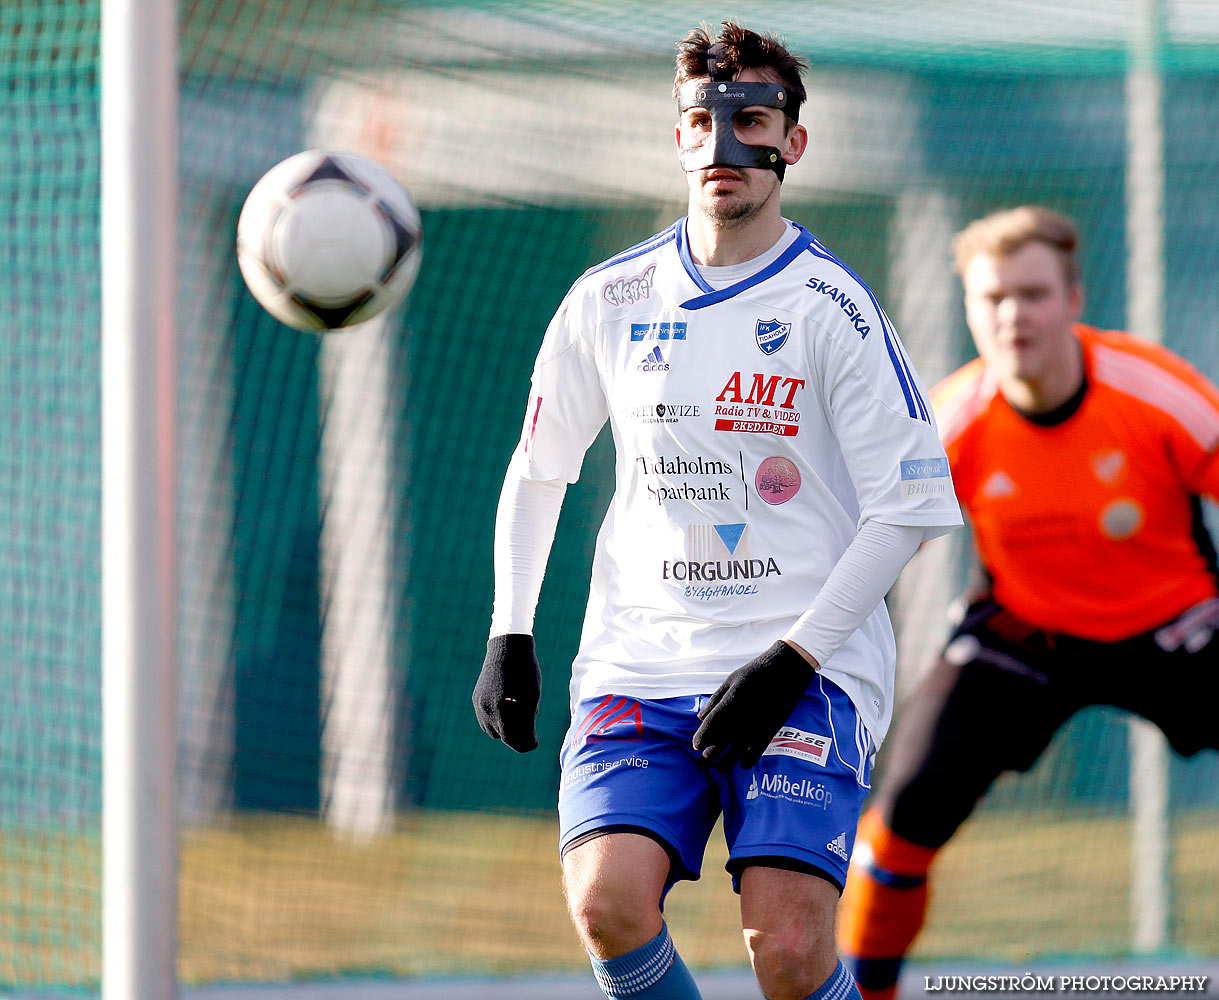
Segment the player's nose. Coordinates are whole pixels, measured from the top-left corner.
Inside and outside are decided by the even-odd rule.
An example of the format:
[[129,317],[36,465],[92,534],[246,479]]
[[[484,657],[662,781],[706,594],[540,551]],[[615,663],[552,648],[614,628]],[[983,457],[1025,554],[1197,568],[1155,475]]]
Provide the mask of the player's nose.
[[1001,324],[1012,324],[1016,322],[1022,312],[1018,296],[1008,295],[1001,299],[998,304],[996,312],[997,318]]

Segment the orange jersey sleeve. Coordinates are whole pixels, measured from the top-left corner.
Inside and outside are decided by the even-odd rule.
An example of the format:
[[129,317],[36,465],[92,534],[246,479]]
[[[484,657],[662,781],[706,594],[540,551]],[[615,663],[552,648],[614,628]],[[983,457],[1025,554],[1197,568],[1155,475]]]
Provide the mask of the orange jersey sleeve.
[[934,389],[932,399],[959,500],[970,516],[979,556],[991,576],[996,599],[1014,613],[1045,629],[1109,642],[1157,627],[1197,602],[1216,595],[1215,575],[1197,541],[1197,494],[1219,497],[1219,391],[1198,371],[1167,350],[1126,335],[1078,325],[1088,387],[1078,411],[1049,427],[1028,420],[1008,404],[980,360],[968,364]]
[[1184,484],[1195,494],[1219,499],[1219,389],[1188,362],[1161,346],[1125,334],[1080,327],[1089,337],[1095,378],[1167,415],[1165,444],[1169,449]]

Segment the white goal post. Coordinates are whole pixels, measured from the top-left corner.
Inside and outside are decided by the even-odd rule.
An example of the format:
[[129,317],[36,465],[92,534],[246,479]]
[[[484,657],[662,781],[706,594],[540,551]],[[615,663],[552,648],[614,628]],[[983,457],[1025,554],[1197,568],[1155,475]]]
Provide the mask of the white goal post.
[[[1162,0],[1137,0],[1130,6],[1129,65],[1126,82],[1126,152],[1127,328],[1133,333],[1158,343],[1163,342],[1165,289],[1164,224],[1164,151],[1162,63],[1163,17]],[[1162,732],[1142,719],[1132,718],[1129,723],[1130,773],[1130,807],[1132,816],[1131,901],[1133,951],[1144,954],[1161,951],[1168,945],[1171,920],[1171,855],[1168,748]]]
[[177,993],[175,962],[177,913],[176,825],[175,542],[175,242],[178,49],[176,3],[159,0],[103,0],[101,11],[101,201],[102,611],[103,816],[102,821],[102,994],[105,1000],[171,1000]]

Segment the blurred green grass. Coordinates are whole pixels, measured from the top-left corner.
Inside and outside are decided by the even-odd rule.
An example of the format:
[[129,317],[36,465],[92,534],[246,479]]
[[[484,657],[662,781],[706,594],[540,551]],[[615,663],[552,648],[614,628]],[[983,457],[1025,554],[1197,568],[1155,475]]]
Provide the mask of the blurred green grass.
[[[187,983],[230,980],[279,981],[348,974],[425,975],[560,972],[586,969],[586,958],[566,918],[560,886],[556,823],[549,817],[429,811],[403,816],[393,832],[360,844],[335,836],[313,817],[266,814],[238,815],[228,827],[184,829],[180,849],[180,978]],[[930,921],[916,947],[922,958],[964,957],[1015,962],[1045,956],[1126,954],[1130,935],[1130,824],[1120,816],[1085,817],[992,810],[976,815],[937,860]],[[59,834],[37,837],[0,835],[0,984],[16,987],[95,983],[100,975],[100,856],[96,838]],[[1178,814],[1174,829],[1174,951],[1214,956],[1219,938],[1219,815],[1209,811]],[[668,898],[667,919],[687,962],[696,968],[744,964],[738,906],[722,867],[726,854],[718,830],[707,851],[701,882],[679,884]]]
[[[549,818],[433,812],[408,817],[393,834],[361,846],[336,840],[313,820],[249,817],[228,830],[193,830],[183,839],[181,969],[187,981],[221,978],[291,978],[339,971],[381,971],[400,975],[580,970],[586,967],[585,956],[567,920],[561,895],[556,824]],[[1128,822],[1121,817],[1067,818],[1051,814],[992,812],[975,817],[937,862],[930,922],[917,947],[922,957],[964,956],[1015,961],[1039,955],[1119,955],[1128,951],[1131,924],[1129,890],[1132,861]],[[718,830],[710,842],[700,882],[679,884],[668,898],[667,920],[687,962],[700,968],[744,963],[737,902],[722,867],[727,855]],[[1176,819],[1174,949],[1213,955],[1219,934],[1219,815],[1183,814]]]

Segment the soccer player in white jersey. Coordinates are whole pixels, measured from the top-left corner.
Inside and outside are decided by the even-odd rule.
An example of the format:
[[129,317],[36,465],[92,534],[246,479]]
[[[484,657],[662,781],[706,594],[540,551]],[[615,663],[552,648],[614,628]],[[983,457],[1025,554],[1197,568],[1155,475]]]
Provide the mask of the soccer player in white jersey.
[[700,995],[662,920],[665,895],[678,880],[697,878],[709,832],[722,814],[747,951],[767,1000],[842,1000],[859,994],[835,951],[833,922],[872,761],[890,720],[895,649],[883,597],[919,543],[961,524],[948,469],[924,391],[894,330],[870,290],[810,233],[781,216],[782,172],[804,153],[802,64],[777,40],[726,22],[717,33],[698,27],[678,44],[676,144],[689,186],[689,216],[581,276],[560,305],[538,353],[523,430],[501,493],[495,533],[495,601],[487,656],[473,694],[481,728],[517,751],[533,750],[541,678],[531,633],[541,582],[566,486],[577,479],[585,451],[609,419],[616,447],[616,490],[597,538],[588,608],[571,682],[572,723],[562,749],[559,806],[564,884],[571,914],[605,995],[646,1000],[692,1000]]

